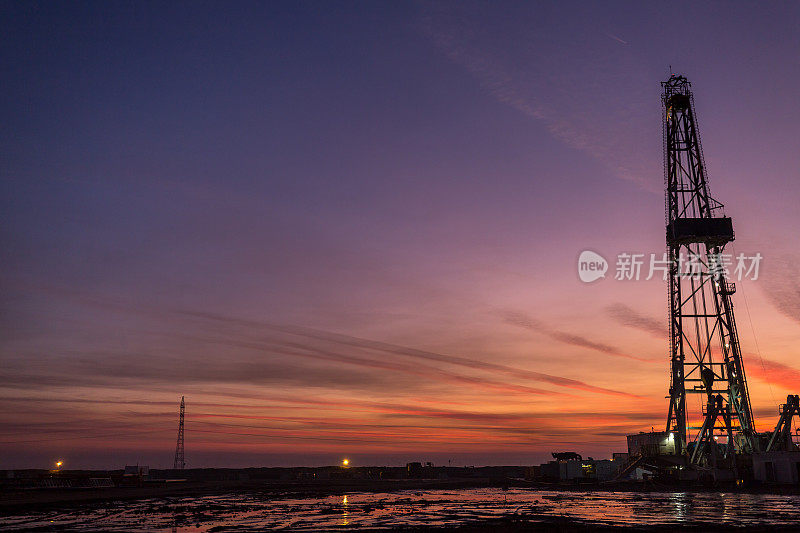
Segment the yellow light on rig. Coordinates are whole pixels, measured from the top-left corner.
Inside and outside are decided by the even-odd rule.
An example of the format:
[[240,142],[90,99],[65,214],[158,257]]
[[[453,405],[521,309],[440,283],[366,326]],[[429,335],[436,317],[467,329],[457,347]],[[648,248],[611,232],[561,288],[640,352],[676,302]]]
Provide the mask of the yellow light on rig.
[[350,460],[345,458],[345,459],[342,460],[342,466],[345,467],[349,466]]
[[60,470],[63,464],[63,461],[58,460],[55,464],[57,470]]

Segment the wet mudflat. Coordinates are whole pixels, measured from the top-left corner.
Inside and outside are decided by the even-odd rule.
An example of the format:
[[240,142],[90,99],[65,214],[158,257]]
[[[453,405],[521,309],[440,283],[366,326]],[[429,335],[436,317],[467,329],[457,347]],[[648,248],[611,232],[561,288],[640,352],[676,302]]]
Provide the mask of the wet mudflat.
[[706,531],[739,528],[750,531],[800,528],[800,496],[732,493],[690,493],[580,492],[485,488],[481,489],[406,491],[387,493],[351,493],[318,497],[284,497],[254,493],[189,497],[169,497],[120,502],[105,502],[57,511],[26,512],[0,517],[0,528],[4,531],[187,531],[204,532],[270,530],[308,531],[396,529],[413,530],[438,528],[472,530],[501,527],[506,530],[560,529],[577,531],[608,527],[634,529],[663,529],[692,527]]

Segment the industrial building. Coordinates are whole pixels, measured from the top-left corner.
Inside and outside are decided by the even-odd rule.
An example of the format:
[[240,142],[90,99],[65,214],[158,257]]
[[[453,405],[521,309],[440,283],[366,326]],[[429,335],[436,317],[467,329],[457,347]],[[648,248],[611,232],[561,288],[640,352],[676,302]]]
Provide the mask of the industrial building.
[[554,460],[542,464],[535,468],[532,478],[548,481],[588,482],[597,481],[610,481],[616,477],[621,467],[621,462],[606,459],[596,460],[592,458],[584,459],[578,454],[573,452],[553,453]]
[[800,453],[796,451],[773,451],[753,454],[753,474],[756,481],[766,483],[789,484],[800,484]]

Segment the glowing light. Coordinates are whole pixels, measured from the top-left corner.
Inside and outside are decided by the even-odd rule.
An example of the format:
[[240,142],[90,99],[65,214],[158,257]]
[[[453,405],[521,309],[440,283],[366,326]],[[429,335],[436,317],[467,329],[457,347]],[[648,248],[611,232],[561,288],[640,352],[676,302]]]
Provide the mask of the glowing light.
[[345,468],[346,467],[349,465],[349,459],[343,459],[342,464]]
[[58,461],[55,463],[56,469],[60,469],[63,464],[63,461]]

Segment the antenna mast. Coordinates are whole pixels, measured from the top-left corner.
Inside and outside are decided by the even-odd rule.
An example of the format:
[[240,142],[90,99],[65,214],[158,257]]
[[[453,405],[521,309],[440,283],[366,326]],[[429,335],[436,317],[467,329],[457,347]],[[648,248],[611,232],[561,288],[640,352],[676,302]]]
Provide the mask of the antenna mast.
[[185,408],[184,397],[182,396],[180,404],[180,408],[178,432],[176,448],[173,469],[184,469],[185,465],[184,448],[184,414]]

